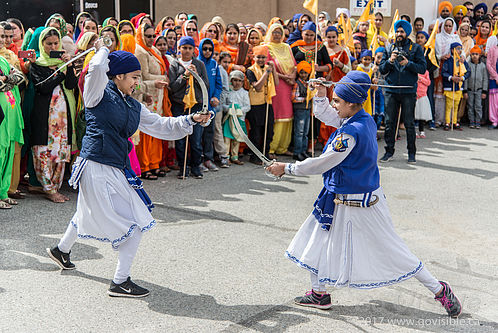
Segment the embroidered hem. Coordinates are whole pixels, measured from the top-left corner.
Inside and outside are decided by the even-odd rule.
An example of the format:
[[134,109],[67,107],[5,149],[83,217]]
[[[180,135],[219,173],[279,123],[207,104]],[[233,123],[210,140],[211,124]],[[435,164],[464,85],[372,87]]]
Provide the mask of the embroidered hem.
[[[129,238],[139,225],[135,223],[135,224],[131,225],[128,231],[124,235],[119,238],[115,239],[111,241],[109,238],[105,237],[106,238],[97,237],[92,235],[84,234],[77,233],[77,237],[83,239],[93,239],[98,241],[111,243],[112,249],[117,250],[121,244]],[[148,225],[140,229],[138,229],[142,232],[150,231],[149,230],[156,225],[156,221],[152,220]],[[72,226],[78,231],[78,227],[74,221],[71,221]]]
[[[418,267],[411,271],[397,278],[386,281],[377,282],[369,283],[349,283],[349,280],[341,283],[337,283],[337,279],[323,278],[318,282],[330,285],[336,287],[343,287],[347,286],[351,288],[362,289],[370,289],[382,287],[387,286],[404,281],[416,275],[424,266],[420,260]],[[318,269],[312,267],[302,262],[287,251],[286,250],[285,256],[289,259],[297,264],[303,268],[317,275],[318,275]]]

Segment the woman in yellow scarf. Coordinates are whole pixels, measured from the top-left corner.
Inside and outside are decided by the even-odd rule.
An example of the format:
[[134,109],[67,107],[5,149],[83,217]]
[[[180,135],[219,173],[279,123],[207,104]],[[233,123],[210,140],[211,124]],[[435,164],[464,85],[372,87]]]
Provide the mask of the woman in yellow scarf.
[[268,48],[269,52],[269,60],[275,64],[276,71],[280,83],[276,87],[276,94],[272,99],[275,123],[273,139],[270,145],[270,153],[283,154],[292,156],[292,153],[287,150],[291,140],[293,113],[292,100],[291,95],[296,76],[296,63],[289,45],[283,42],[284,38],[284,28],[279,22],[271,25],[265,38],[265,44]]

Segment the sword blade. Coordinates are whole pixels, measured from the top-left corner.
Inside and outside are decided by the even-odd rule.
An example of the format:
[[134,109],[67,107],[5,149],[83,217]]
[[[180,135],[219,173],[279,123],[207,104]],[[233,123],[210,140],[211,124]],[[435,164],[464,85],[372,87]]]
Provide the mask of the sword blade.
[[238,133],[242,138],[246,144],[257,157],[262,161],[264,166],[266,167],[272,164],[274,162],[265,157],[250,140],[245,133],[241,127],[238,119],[236,116],[230,115],[230,117],[234,117],[233,122],[238,132]]

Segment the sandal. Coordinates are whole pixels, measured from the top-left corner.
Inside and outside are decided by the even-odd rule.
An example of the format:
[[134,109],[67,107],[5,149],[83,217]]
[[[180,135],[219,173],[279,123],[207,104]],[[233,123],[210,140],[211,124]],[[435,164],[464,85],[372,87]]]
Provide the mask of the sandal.
[[158,179],[157,175],[153,174],[151,173],[153,172],[148,171],[144,173],[141,178],[149,180],[156,180]]
[[8,197],[14,199],[25,199],[26,195],[20,191],[18,190],[16,190],[16,191],[12,193],[8,193]]
[[[158,169],[156,169],[154,173],[155,176],[160,177],[165,177],[167,172],[166,170]],[[168,170],[169,172],[169,169]]]
[[11,209],[12,207],[11,205],[3,201],[0,201],[0,209]]
[[17,205],[18,203],[17,201],[11,198],[5,198],[7,199],[3,199],[2,201],[10,205]]

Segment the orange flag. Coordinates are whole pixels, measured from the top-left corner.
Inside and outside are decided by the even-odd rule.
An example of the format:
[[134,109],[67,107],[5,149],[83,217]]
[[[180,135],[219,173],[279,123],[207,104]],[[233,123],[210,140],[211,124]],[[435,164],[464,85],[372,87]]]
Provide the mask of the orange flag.
[[305,0],[303,3],[303,7],[308,10],[316,16],[314,17],[318,16],[318,0]]
[[374,0],[369,0],[362,14],[359,18],[356,25],[357,27],[360,22],[369,22],[374,20],[375,19],[374,10]]
[[187,86],[183,100],[184,104],[185,104],[184,109],[189,109],[193,107],[197,102],[195,96],[194,82],[194,78],[193,75],[189,75]]

